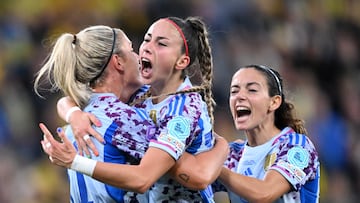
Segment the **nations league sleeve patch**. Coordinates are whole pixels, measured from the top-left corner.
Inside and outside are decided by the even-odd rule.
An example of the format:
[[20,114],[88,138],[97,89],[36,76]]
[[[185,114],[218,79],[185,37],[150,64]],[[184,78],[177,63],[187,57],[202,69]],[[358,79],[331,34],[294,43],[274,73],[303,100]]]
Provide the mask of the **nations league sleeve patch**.
[[310,155],[309,154],[306,150],[300,147],[293,147],[288,151],[287,155],[289,163],[290,163],[295,166],[301,169],[303,169],[308,166],[309,162]]
[[175,137],[184,142],[188,137],[190,134],[190,123],[185,117],[181,116],[177,116],[169,121],[167,124],[168,134]]

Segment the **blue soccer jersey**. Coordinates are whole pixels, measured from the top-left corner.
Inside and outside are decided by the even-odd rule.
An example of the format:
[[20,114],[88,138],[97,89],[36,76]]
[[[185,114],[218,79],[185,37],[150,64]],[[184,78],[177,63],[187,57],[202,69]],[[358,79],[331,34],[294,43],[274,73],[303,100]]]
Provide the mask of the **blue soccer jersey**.
[[[149,146],[159,148],[167,152],[176,160],[186,151],[192,154],[196,154],[202,152],[207,151],[213,147],[214,143],[214,138],[212,134],[212,127],[206,106],[199,93],[188,93],[184,94],[178,94],[170,96],[158,104],[153,104],[151,99],[147,99],[142,105],[156,124],[156,129],[149,135],[150,141]],[[174,180],[168,175],[163,175],[154,185],[149,192],[149,202],[204,202],[199,191],[194,191],[186,188]],[[184,90],[192,87],[190,80],[187,78],[178,89],[178,91]],[[211,198],[210,194],[206,196]]]
[[[148,146],[148,142],[144,137],[149,127],[153,126],[152,122],[149,118],[144,110],[131,107],[118,100],[114,94],[108,93],[93,94],[87,107],[85,107],[84,111],[93,113],[102,122],[102,126],[96,129],[100,134],[104,135],[105,145],[92,138],[92,140],[99,152],[98,158],[92,154],[92,159],[99,161],[123,164],[136,164],[145,152]],[[78,203],[98,202],[96,203],[124,202],[124,196],[126,192],[118,188],[105,184],[85,175],[68,169],[68,174],[70,182],[70,188],[71,202]],[[76,144],[71,128],[69,126],[66,130],[66,134],[74,145]],[[147,202],[147,195],[135,194],[139,202]]]
[[[247,176],[259,179],[263,179],[268,170],[275,170],[284,176],[292,186],[292,191],[283,195],[276,202],[290,203],[295,202],[313,203],[319,201],[319,193],[320,189],[319,185],[320,175],[318,155],[314,146],[310,140],[304,135],[296,133],[290,128],[288,127],[283,129],[280,134],[261,146],[251,147],[244,143],[230,143],[230,153],[227,160],[224,165],[234,172]],[[249,202],[232,192],[228,191],[231,202]],[[217,191],[225,189],[217,182],[214,186],[214,190]]]

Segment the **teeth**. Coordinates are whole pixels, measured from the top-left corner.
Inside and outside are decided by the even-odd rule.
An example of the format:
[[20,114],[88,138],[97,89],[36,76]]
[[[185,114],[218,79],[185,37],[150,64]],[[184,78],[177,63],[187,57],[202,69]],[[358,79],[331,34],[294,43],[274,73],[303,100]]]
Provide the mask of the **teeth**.
[[244,107],[240,106],[242,107],[238,107],[235,109],[239,111],[240,110],[249,110],[249,108],[245,107]]
[[150,62],[150,60],[145,58],[142,58],[141,61],[144,62]]

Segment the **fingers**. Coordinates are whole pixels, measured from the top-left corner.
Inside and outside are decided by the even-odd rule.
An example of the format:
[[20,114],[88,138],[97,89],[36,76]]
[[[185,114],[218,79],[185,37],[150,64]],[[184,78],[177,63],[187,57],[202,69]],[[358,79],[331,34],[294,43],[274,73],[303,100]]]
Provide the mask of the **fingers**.
[[65,131],[60,127],[58,127],[57,130],[58,135],[61,139],[63,142],[64,143],[67,145],[72,145],[71,141],[69,140],[65,134]]
[[46,126],[42,123],[40,123],[39,126],[43,133],[44,133],[43,137],[44,135],[44,140],[52,144],[57,142],[54,138],[53,136]]
[[97,140],[101,143],[105,144],[105,141],[102,135],[95,130],[94,128],[90,128],[88,131],[90,135],[91,135]]
[[87,148],[85,141],[82,138],[81,136],[76,136],[75,139],[77,144],[78,150],[78,154],[82,156],[84,155],[84,151],[87,156],[86,152]]
[[48,141],[45,145],[45,149],[46,147],[47,149],[51,147],[51,143],[49,142]]
[[88,115],[91,122],[92,123],[97,127],[101,127],[101,123],[99,119],[97,119],[97,117],[93,114],[89,113],[89,115]]
[[[42,149],[43,149],[45,153],[49,155],[49,150],[51,146],[52,145],[48,142],[43,140],[41,141]],[[46,144],[48,143],[51,145]]]
[[89,139],[90,139],[90,135],[89,134],[85,134],[83,137],[83,138],[85,142]]
[[90,136],[91,135],[87,134],[83,136],[83,139],[88,147],[89,147],[96,157],[97,155],[98,157],[99,153],[96,147],[93,142],[90,138]]

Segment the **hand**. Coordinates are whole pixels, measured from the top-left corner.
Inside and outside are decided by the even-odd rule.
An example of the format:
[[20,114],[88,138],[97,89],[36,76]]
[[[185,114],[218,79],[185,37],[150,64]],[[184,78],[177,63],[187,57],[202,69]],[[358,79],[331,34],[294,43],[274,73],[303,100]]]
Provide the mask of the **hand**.
[[101,122],[96,118],[96,116],[90,113],[81,111],[74,111],[71,115],[69,121],[77,143],[78,147],[78,151],[80,155],[83,155],[83,151],[88,157],[91,156],[89,149],[93,151],[93,153],[98,157],[99,153],[91,139],[89,139],[91,135],[92,136],[95,137],[99,142],[104,143],[104,141],[103,136],[98,133],[92,126],[93,123],[96,127],[100,127],[101,126]]
[[62,139],[63,143],[56,141],[53,136],[48,129],[43,123],[40,123],[39,126],[44,134],[44,137],[42,141],[41,140],[42,147],[46,154],[48,154],[51,161],[53,163],[59,166],[70,168],[71,165],[76,155],[76,150],[75,148],[70,141],[66,136],[64,132],[61,128],[58,128],[58,134],[61,139]]

